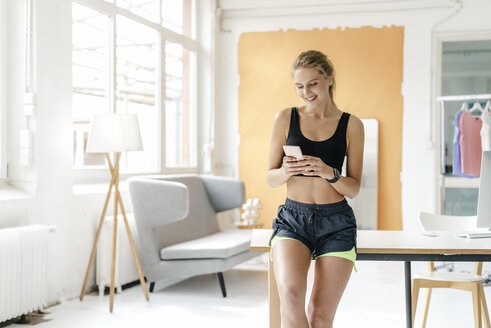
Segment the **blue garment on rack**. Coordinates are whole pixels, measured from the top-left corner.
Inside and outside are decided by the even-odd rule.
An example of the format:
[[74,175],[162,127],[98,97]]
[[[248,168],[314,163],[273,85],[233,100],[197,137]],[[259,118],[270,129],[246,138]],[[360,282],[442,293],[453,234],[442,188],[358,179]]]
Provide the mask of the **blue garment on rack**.
[[454,129],[454,136],[452,148],[453,152],[453,175],[471,178],[473,177],[462,173],[461,162],[461,151],[459,141],[460,137],[460,133],[459,124],[460,116],[464,113],[462,112],[464,111],[460,110],[456,113],[453,123]]

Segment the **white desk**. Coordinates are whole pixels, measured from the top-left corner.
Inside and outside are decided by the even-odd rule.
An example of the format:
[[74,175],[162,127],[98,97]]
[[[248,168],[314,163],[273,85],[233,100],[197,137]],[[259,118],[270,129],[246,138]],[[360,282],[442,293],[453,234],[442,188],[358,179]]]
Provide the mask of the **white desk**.
[[[412,328],[411,303],[411,261],[474,261],[491,262],[491,238],[473,239],[459,238],[455,237],[455,233],[439,233],[437,237],[428,237],[417,231],[374,231],[358,230],[357,247],[358,255],[356,260],[383,261],[405,261],[406,322],[408,328]],[[269,260],[268,271],[269,323],[270,328],[280,328],[280,321],[279,298],[273,271],[272,264]],[[272,233],[272,229],[254,229],[251,242],[251,251],[270,252],[269,240]]]

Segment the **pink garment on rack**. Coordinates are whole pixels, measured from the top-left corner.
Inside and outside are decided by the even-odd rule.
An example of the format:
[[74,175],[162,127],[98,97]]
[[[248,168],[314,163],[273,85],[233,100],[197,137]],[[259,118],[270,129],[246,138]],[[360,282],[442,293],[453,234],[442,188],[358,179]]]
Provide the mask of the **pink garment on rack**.
[[466,111],[461,116],[459,121],[460,139],[459,141],[461,153],[461,163],[462,173],[468,175],[476,177],[480,175],[481,159],[482,152],[481,143],[481,137],[480,132],[482,124],[481,118],[473,116],[470,112]]

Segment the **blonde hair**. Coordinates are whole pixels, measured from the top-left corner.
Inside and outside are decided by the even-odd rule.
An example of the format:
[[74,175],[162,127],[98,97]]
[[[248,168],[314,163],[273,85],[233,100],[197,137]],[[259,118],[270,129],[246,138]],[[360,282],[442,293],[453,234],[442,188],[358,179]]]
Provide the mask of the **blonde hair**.
[[333,82],[329,89],[329,94],[332,101],[334,105],[334,93],[336,86],[335,74],[334,67],[332,63],[327,57],[326,55],[319,51],[313,50],[308,50],[300,54],[295,61],[292,66],[292,75],[294,71],[300,68],[311,68],[315,69],[328,80],[330,76],[332,76]]

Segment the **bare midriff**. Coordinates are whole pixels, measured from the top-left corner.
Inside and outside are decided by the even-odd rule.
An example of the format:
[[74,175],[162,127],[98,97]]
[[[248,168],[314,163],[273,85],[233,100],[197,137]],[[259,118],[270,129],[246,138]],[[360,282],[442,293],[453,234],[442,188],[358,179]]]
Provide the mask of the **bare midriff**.
[[292,200],[303,203],[314,204],[324,204],[335,203],[343,200],[345,197],[336,191],[327,180],[317,177],[308,177],[292,176],[287,182],[287,197]]

